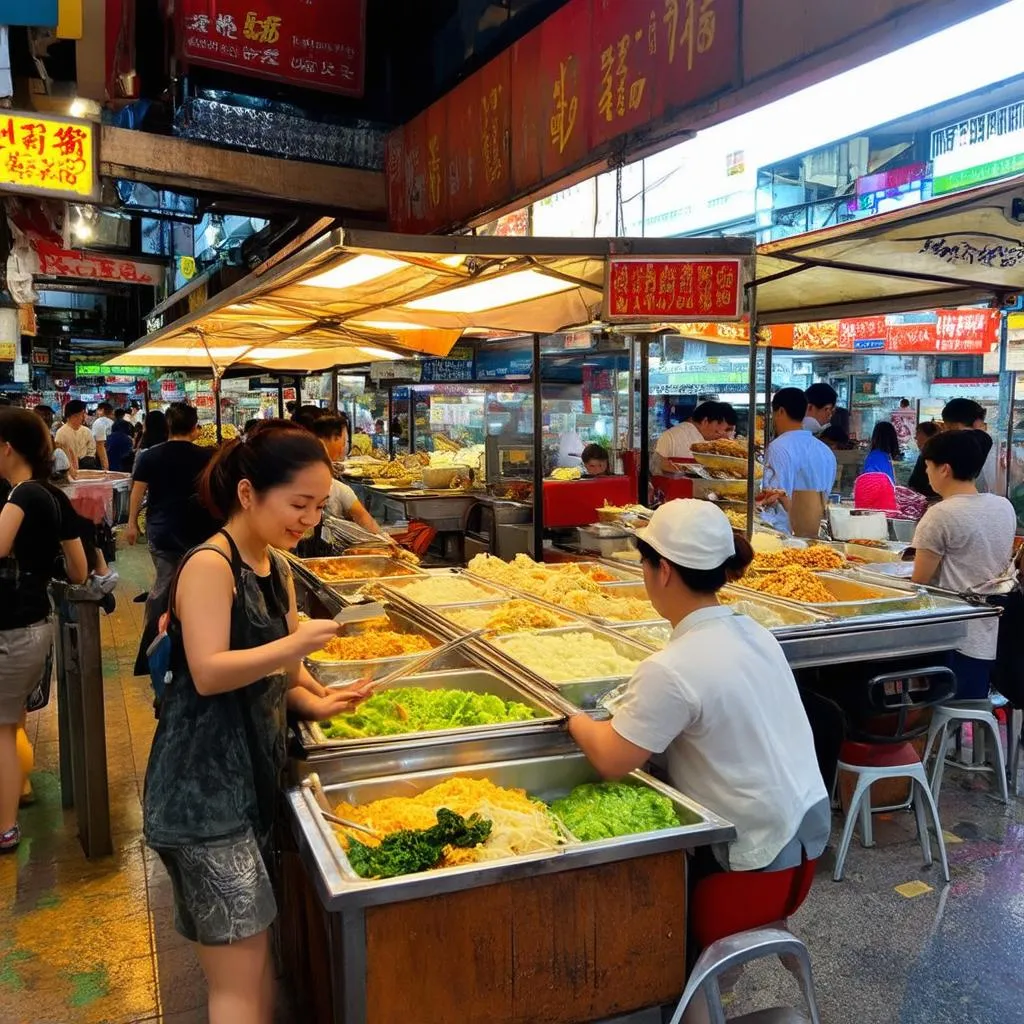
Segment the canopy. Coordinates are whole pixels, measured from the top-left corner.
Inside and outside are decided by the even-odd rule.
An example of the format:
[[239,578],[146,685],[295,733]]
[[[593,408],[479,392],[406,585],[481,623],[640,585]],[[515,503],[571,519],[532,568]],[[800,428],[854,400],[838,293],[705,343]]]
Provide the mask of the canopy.
[[616,255],[671,257],[740,257],[752,265],[754,247],[750,239],[573,239],[403,235],[337,228],[262,274],[258,270],[190,314],[144,338],[109,363],[223,370],[229,367],[252,366],[280,373],[313,371],[415,354],[445,356],[464,333],[499,331],[548,334],[592,324],[600,319],[609,256]]
[[970,305],[998,300],[1002,304],[1024,289],[1024,175],[935,200],[909,208],[759,246],[756,277],[756,320],[765,324],[792,323]]

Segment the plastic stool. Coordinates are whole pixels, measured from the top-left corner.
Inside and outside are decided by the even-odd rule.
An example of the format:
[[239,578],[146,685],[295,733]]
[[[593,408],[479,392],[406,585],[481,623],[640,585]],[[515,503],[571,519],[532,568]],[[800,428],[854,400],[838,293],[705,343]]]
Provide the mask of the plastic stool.
[[[934,709],[922,760],[925,764],[931,754],[933,743],[937,741],[935,764],[933,768],[930,788],[933,798],[938,801],[945,768],[947,764],[945,754],[952,732],[959,730],[963,724],[970,722],[976,734],[975,745],[980,741],[979,728],[986,729],[993,741],[996,774],[1003,802],[1008,804],[1007,770],[998,723],[994,715],[990,701],[949,702]],[[970,771],[971,767],[952,762],[948,766]]]
[[[773,928],[742,932],[717,941],[702,953],[688,981],[681,999],[669,1024],[680,1024],[688,1007],[701,996],[706,998],[710,1024],[726,1024],[725,1010],[722,1004],[719,978],[728,971],[758,959],[787,956],[795,968],[801,988],[809,1010],[811,1024],[820,1024],[820,1017],[816,1002],[810,958],[806,946],[788,930]],[[807,1019],[795,1009],[779,1007],[755,1012],[736,1018],[729,1018],[729,1024],[797,1024]]]
[[866,847],[873,846],[870,797],[870,785],[881,780],[906,778],[912,781],[911,804],[914,810],[925,866],[932,865],[931,845],[925,813],[926,808],[931,815],[935,830],[944,882],[948,883],[950,879],[946,851],[937,809],[923,765],[909,742],[893,744],[887,746],[846,742],[837,769],[857,774],[857,782],[850,804],[839,848],[833,877],[835,881],[841,881],[845,862],[856,822],[860,817],[862,844]]

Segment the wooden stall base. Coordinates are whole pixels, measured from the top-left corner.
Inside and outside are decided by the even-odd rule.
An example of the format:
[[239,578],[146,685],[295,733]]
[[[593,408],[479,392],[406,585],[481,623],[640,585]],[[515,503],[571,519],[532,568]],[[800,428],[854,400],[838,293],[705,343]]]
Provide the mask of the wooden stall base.
[[374,1024],[414,1021],[424,1024],[572,1024],[602,1019],[675,1000],[685,985],[686,868],[684,854],[676,852],[508,882],[447,895],[366,909],[367,977],[367,1022]]

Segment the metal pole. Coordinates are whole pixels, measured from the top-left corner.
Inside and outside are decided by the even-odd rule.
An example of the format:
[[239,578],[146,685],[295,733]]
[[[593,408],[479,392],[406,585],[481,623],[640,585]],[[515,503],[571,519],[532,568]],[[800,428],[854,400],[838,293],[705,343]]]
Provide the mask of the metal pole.
[[636,336],[630,336],[628,381],[627,392],[628,399],[627,426],[628,439],[627,448],[632,449],[634,444],[635,430],[636,425],[635,416],[636,344]]
[[[1007,372],[1008,340],[1008,315],[1004,310],[1001,314],[999,358],[999,400],[997,434],[993,441],[997,446],[999,442],[998,432],[1004,423],[1007,427],[1005,432],[1007,448],[1004,462],[1004,486],[1002,492],[1004,496],[1008,496],[1011,460],[1012,421],[1014,398],[1014,374]],[[992,482],[993,491],[998,489],[998,478]]]
[[278,375],[277,379],[278,401],[278,416],[281,420],[285,418],[284,385],[284,378]]
[[216,441],[219,445],[222,441],[222,419],[221,396],[221,375],[219,371],[215,371],[212,386],[214,405]]
[[747,538],[752,537],[754,520],[755,474],[755,433],[757,402],[757,292],[756,285],[752,285],[749,294],[749,349],[748,392],[748,425],[747,454],[748,458],[746,508]]
[[650,481],[649,446],[649,337],[641,335],[637,339],[640,349],[639,384],[639,422],[640,438],[638,466],[638,502],[643,505],[647,504]]
[[394,458],[395,448],[395,441],[393,428],[394,416],[394,405],[393,386],[389,384],[387,390],[387,421],[388,453],[390,458]]
[[[765,382],[764,386],[765,400],[764,412],[765,420],[764,441],[763,442],[766,448],[769,441],[769,427],[772,421],[769,413],[771,402],[772,386],[773,364],[773,350],[770,344],[765,348]],[[755,428],[751,426],[751,432]]]
[[544,496],[543,437],[543,412],[542,405],[543,397],[541,366],[541,334],[534,334],[532,356],[533,407],[534,458],[533,473],[533,523],[534,557],[537,562],[544,562],[543,544],[544,534],[543,511]]
[[416,400],[414,389],[410,384],[409,391],[409,452],[411,456],[415,451],[415,422]]
[[[338,368],[334,367],[330,372],[330,408],[332,413],[337,412],[339,408],[339,393]],[[353,429],[355,422],[353,419]]]

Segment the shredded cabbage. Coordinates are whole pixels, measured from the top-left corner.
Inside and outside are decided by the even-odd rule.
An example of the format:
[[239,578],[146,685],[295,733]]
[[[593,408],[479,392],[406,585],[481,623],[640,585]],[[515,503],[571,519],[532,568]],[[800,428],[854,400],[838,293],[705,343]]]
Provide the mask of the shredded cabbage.
[[552,811],[575,837],[585,842],[631,834],[660,830],[678,826],[680,822],[672,802],[666,797],[649,788],[622,782],[583,783],[573,789],[568,796],[553,801],[550,806]]

